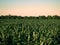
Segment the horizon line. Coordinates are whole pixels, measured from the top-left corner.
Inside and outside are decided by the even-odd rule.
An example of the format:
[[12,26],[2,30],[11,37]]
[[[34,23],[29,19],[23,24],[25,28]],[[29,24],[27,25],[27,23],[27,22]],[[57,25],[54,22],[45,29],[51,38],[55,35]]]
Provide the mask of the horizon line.
[[54,14],[56,15],[49,15],[51,14],[45,15],[36,15],[38,16],[34,15],[20,15],[16,14],[18,15],[14,14],[7,14],[3,15],[5,14],[0,14],[0,16],[23,16],[21,17],[28,16],[26,17],[33,16],[37,17],[40,16],[60,16],[60,15]]

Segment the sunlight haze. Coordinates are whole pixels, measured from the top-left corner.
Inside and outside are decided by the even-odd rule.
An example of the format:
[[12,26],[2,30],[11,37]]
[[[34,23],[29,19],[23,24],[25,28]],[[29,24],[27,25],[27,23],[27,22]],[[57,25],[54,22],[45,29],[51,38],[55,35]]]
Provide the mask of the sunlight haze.
[[22,16],[35,16],[46,15],[44,16],[51,15],[59,15],[60,17],[60,0],[0,0],[0,15],[8,15],[8,14]]

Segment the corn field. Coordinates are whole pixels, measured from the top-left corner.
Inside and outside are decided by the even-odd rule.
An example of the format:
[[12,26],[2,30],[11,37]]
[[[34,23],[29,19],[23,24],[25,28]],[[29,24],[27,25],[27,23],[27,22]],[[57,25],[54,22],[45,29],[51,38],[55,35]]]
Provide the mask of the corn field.
[[60,19],[32,19],[34,18],[30,19],[21,19],[15,18],[17,19],[0,19],[0,45],[60,45]]

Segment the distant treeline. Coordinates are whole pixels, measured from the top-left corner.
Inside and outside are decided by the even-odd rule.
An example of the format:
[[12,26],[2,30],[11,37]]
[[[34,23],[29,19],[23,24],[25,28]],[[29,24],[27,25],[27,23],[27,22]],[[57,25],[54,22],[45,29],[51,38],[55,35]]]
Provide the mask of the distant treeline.
[[39,17],[33,16],[28,16],[30,17],[26,16],[22,17],[24,16],[15,16],[9,15],[7,16],[0,16],[0,19],[60,19],[60,16],[54,15],[56,16],[46,16],[48,17],[44,16],[37,16]]

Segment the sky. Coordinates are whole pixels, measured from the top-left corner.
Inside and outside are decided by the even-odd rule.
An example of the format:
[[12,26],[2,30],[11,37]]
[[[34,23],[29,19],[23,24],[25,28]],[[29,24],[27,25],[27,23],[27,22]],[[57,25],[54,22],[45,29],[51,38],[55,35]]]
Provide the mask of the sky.
[[46,16],[51,15],[51,16],[55,15],[59,15],[60,17],[60,0],[0,0],[0,15],[8,15],[8,14],[20,16],[40,16],[45,15]]

